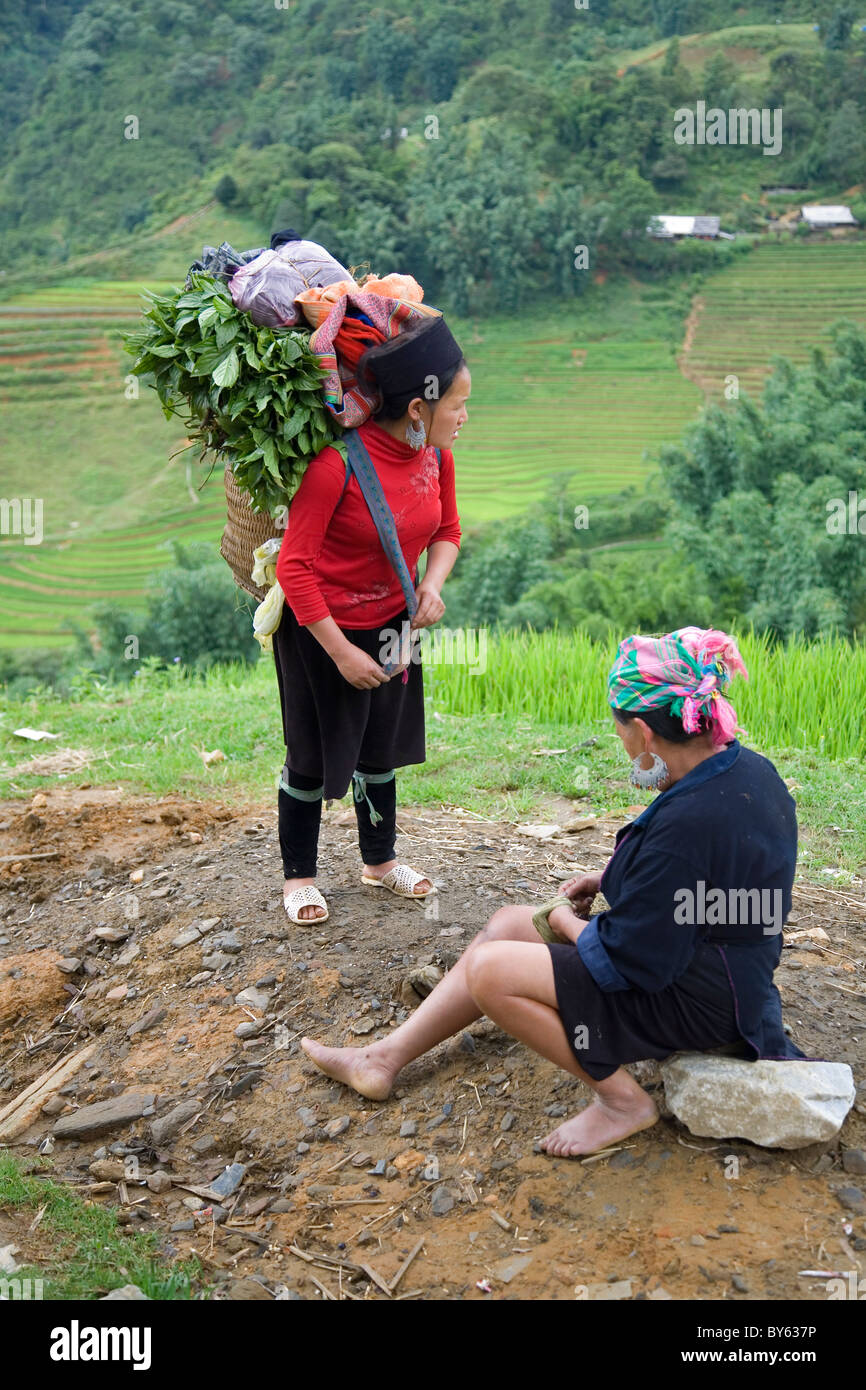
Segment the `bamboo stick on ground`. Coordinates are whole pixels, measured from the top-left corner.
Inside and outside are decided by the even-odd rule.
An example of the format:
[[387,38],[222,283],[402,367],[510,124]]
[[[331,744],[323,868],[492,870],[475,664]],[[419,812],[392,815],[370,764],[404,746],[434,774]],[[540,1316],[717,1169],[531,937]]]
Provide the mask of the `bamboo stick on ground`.
[[0,1141],[8,1142],[30,1126],[47,1100],[65,1084],[96,1051],[97,1043],[92,1043],[69,1057],[60,1060],[43,1073],[18,1096],[0,1111]]

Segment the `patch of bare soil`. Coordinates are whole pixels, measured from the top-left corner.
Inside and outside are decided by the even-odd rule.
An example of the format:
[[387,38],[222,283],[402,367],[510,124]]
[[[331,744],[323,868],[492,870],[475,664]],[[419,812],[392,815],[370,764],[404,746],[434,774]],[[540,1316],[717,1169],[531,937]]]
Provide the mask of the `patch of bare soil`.
[[[56,1177],[96,1200],[117,1204],[123,1222],[159,1227],[168,1257],[197,1251],[222,1297],[499,1299],[599,1297],[601,1284],[620,1297],[692,1299],[825,1299],[825,1283],[799,1275],[802,1270],[865,1270],[866,1220],[842,1206],[835,1189],[859,1184],[842,1167],[842,1155],[866,1141],[865,1094],[834,1142],[793,1153],[695,1138],[669,1114],[604,1159],[556,1160],[533,1150],[536,1140],[589,1098],[587,1090],[483,1020],[407,1069],[389,1101],[369,1103],[319,1074],[298,1049],[301,1034],[361,1044],[397,1024],[418,999],[406,980],[424,966],[447,970],[497,906],[549,897],[557,877],[607,860],[616,826],[611,820],[547,842],[457,810],[401,812],[398,854],[438,880],[440,895],[427,905],[404,902],[361,885],[353,812],[338,806],[325,813],[319,879],[332,913],[325,927],[293,927],[283,914],[275,810],[139,799],[85,786],[0,806],[0,1111],[50,1068],[88,1047],[82,1065],[9,1146],[22,1158],[49,1153]],[[851,1063],[858,1083],[866,1074],[866,1003],[863,970],[866,912],[853,897],[817,886],[799,889],[779,981],[788,1021],[805,1052]],[[102,1133],[62,1139],[53,1126],[96,1101],[125,1106],[128,1095],[143,1095],[140,1118],[116,1120]],[[633,1069],[663,1105],[657,1067],[648,1062]],[[792,938],[816,925],[829,939]],[[19,1263],[40,1256],[19,1239]],[[234,1163],[226,1190],[210,1187]]]

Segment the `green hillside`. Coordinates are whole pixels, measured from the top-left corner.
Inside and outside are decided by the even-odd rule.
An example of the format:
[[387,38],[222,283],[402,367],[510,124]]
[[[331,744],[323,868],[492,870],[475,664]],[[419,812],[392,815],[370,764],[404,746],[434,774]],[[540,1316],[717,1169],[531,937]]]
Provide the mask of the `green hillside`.
[[[0,413],[0,496],[43,498],[45,542],[35,547],[0,534],[0,647],[68,643],[62,624],[102,597],[136,605],[152,571],[168,561],[167,538],[218,540],[224,514],[220,478],[207,476],[146,387],[133,396],[120,335],[136,323],[141,288],[177,285],[204,243],[265,246],[274,227],[294,223],[351,264],[412,271],[455,328],[474,374],[470,416],[458,452],[458,498],[466,527],[519,515],[566,473],[589,495],[610,494],[646,478],[661,444],[678,439],[706,399],[720,398],[727,375],[754,393],[778,350],[801,362],[839,316],[865,319],[864,244],[859,238],[762,241],[766,223],[808,200],[858,201],[865,180],[866,38],[845,12],[814,15],[808,0],[755,0],[732,12],[718,0],[598,0],[581,12],[568,0],[470,0],[458,7],[434,0],[420,11],[407,0],[349,13],[339,0],[293,0],[271,9],[247,0],[203,0],[199,7],[160,0],[58,0],[0,14],[0,75],[7,97],[0,114]],[[785,107],[785,148],[770,160],[757,148],[683,148],[672,144],[672,111],[699,100]],[[739,243],[662,245],[644,234],[648,217],[658,212],[716,212]],[[605,543],[642,552],[633,531]],[[590,273],[575,270],[576,246],[587,247]],[[774,195],[772,182],[799,190]]]

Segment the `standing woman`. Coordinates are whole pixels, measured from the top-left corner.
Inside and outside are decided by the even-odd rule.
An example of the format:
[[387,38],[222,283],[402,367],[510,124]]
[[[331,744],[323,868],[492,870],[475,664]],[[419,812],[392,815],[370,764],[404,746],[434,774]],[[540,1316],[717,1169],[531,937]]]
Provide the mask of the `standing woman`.
[[[284,906],[293,923],[326,921],[329,909],[315,882],[322,799],[340,799],[353,784],[364,881],[404,897],[422,898],[435,891],[431,880],[395,858],[396,816],[395,768],[425,760],[423,684],[420,662],[403,648],[400,664],[383,669],[383,654],[393,647],[393,631],[407,632],[410,617],[400,581],[386,553],[354,473],[349,478],[341,452],[328,446],[310,462],[293,502],[277,565],[277,578],[287,601],[282,621],[273,638],[287,755],[278,790],[279,836],[284,872]],[[415,630],[436,624],[446,609],[439,593],[455,562],[461,538],[451,446],[467,416],[471,380],[460,349],[442,317],[429,319],[363,354],[357,378],[376,390],[381,408],[358,429],[394,518],[398,542],[413,581],[418,605],[410,626]],[[427,550],[425,578],[417,583],[417,560]]]

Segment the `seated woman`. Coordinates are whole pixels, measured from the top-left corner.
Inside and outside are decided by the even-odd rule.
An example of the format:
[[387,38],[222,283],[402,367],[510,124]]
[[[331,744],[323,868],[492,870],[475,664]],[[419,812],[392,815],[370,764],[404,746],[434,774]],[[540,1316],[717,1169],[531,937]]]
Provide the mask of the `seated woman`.
[[[500,908],[455,965],[411,1017],[392,1033],[366,1048],[329,1048],[305,1037],[301,1047],[320,1069],[371,1099],[386,1099],[400,1068],[483,1015],[593,1089],[595,1101],[541,1141],[547,1153],[566,1157],[594,1152],[654,1124],[657,1107],[622,1064],[684,1051],[729,1047],[753,1059],[803,1056],[785,1035],[773,974],[782,949],[782,925],[790,909],[797,848],[797,825],[793,800],[771,762],[738,743],[736,713],[723,694],[733,670],[747,674],[734,641],[721,632],[690,627],[657,638],[632,636],[621,644],[608,681],[616,732],[632,762],[632,782],[660,793],[636,819],[618,832],[614,853],[603,872],[586,874],[564,885],[564,901],[549,912],[550,944],[542,942],[529,905]],[[584,919],[600,890],[610,907]]]

